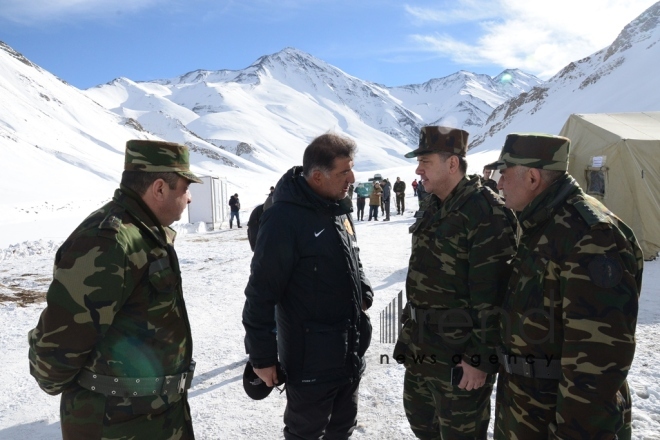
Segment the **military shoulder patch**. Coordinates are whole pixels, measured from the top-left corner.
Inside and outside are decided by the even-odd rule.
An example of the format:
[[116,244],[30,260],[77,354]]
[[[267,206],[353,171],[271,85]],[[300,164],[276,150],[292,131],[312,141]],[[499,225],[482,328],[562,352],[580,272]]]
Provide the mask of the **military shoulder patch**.
[[589,226],[593,226],[599,223],[609,223],[607,216],[595,207],[584,200],[580,200],[573,203],[573,205]]
[[605,255],[599,255],[594,258],[588,266],[589,275],[592,282],[599,287],[604,288],[612,288],[619,284],[622,278],[623,270],[619,261]]
[[99,225],[99,229],[103,229],[112,230],[119,232],[120,228],[122,224],[122,220],[114,214],[109,214]]

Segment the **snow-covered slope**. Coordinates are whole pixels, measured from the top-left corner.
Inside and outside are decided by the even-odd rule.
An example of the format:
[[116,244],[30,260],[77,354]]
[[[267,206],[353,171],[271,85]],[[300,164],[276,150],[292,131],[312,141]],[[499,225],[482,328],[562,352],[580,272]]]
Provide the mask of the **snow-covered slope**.
[[516,69],[510,69],[493,78],[487,75],[461,71],[443,78],[430,80],[424,84],[390,88],[391,94],[402,101],[404,106],[420,116],[427,125],[446,125],[464,128],[469,131],[481,127],[493,110],[507,99],[514,97],[544,83],[542,80]]
[[557,134],[570,114],[581,113],[653,111],[660,110],[660,76],[658,72],[660,60],[660,2],[658,2],[625,27],[614,42],[609,46],[583,59],[569,64],[545,84],[535,87],[530,91],[511,99],[497,108],[491,115],[482,129],[475,133],[471,145],[473,154],[492,150],[492,155],[496,156],[507,134],[513,132],[545,132]]
[[49,194],[56,193],[63,195],[72,190],[77,196],[90,194],[99,185],[115,186],[123,163],[123,145],[127,139],[146,136],[135,121],[113,114],[91,100],[83,93],[35,65],[0,41],[0,161],[3,165],[3,193],[13,200],[27,201],[42,198],[42,189],[47,188]]
[[[205,142],[223,149],[218,154],[225,156],[229,153],[242,156],[248,161],[271,170],[280,170],[300,155],[302,148],[315,136],[328,130],[341,131],[357,139],[360,149],[356,166],[360,170],[372,170],[410,163],[401,156],[416,143],[420,126],[447,119],[460,126],[480,125],[494,108],[509,98],[543,82],[517,70],[506,71],[496,78],[464,72],[420,85],[390,88],[356,78],[308,54],[293,48],[288,48],[260,59],[244,70],[194,71],[173,79],[137,83],[124,78],[87,90],[87,95],[121,116],[134,118],[148,130],[162,136],[162,118],[166,118],[174,129],[185,134],[184,139],[171,132],[166,134],[173,140],[185,141],[208,148]],[[163,115],[153,119],[154,112]]]

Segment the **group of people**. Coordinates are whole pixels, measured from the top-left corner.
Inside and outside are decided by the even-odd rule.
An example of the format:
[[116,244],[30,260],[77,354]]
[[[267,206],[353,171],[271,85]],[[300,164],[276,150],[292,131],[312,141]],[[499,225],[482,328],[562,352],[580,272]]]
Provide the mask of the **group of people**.
[[[497,161],[487,166],[502,173],[497,186],[503,197],[483,185],[481,177],[466,175],[468,132],[454,128],[430,126],[421,128],[418,147],[405,156],[417,158],[418,187],[426,192],[411,228],[412,247],[407,276],[403,326],[392,356],[405,366],[403,405],[412,430],[419,439],[485,439],[491,411],[490,396],[497,376],[495,439],[631,439],[631,401],[626,379],[634,353],[634,336],[643,265],[642,253],[631,230],[598,201],[586,195],[567,172],[570,141],[564,137],[535,134],[510,134]],[[187,186],[200,180],[190,172],[186,146],[155,141],[128,141],[122,182],[112,201],[90,215],[58,249],[45,311],[29,337],[30,371],[44,392],[61,395],[61,426],[64,439],[136,438],[134,439],[194,439],[187,394],[194,372],[191,336],[170,224],[178,219],[191,198]],[[314,139],[304,151],[302,163],[283,174],[260,218],[242,315],[248,359],[258,379],[271,388],[283,379],[278,371],[286,372],[286,403],[283,434],[286,439],[347,439],[357,426],[359,390],[372,330],[368,313],[375,293],[363,270],[348,192],[354,181],[355,141],[330,132]],[[394,194],[405,191],[397,178]]]

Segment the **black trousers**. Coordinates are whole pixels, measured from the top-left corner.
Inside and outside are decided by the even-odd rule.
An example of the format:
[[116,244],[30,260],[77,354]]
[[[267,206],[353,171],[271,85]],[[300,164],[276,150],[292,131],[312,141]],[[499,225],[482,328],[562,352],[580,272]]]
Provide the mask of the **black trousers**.
[[287,405],[284,414],[284,421],[285,427],[283,431],[285,440],[344,440],[350,437],[357,424],[358,395],[359,379],[355,382],[341,385],[300,385],[294,386],[286,385]]

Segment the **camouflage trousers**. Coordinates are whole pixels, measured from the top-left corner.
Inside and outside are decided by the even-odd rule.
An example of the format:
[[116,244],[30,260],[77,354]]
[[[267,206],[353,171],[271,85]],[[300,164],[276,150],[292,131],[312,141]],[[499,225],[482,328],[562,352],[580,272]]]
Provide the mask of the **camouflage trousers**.
[[194,440],[190,411],[187,401],[187,394],[178,394],[170,398],[162,396],[130,398],[116,397],[109,397],[74,386],[62,394],[60,407],[62,436],[64,440]]
[[404,408],[412,430],[418,439],[439,440],[467,440],[486,439],[490,415],[490,398],[492,391],[494,379],[494,375],[489,375],[486,384],[477,390],[465,391],[450,383],[450,367],[438,368],[438,374],[433,377],[415,375],[407,367],[404,382]]
[[[556,405],[557,400],[558,380],[532,379],[500,371],[497,384],[494,440],[533,440],[560,439],[554,432],[557,428]],[[619,414],[612,413],[612,417],[621,418],[615,424],[621,427],[616,431],[616,438],[611,435],[597,438],[615,438],[619,440],[630,440],[632,435],[631,420],[631,400],[627,384],[621,390],[624,403]],[[580,425],[588,416],[587,413],[573,414],[573,420],[564,420],[563,423],[575,427],[577,431],[584,434],[579,438],[596,438],[585,429],[581,429]],[[603,402],[593,402],[592,405],[603,405]]]

